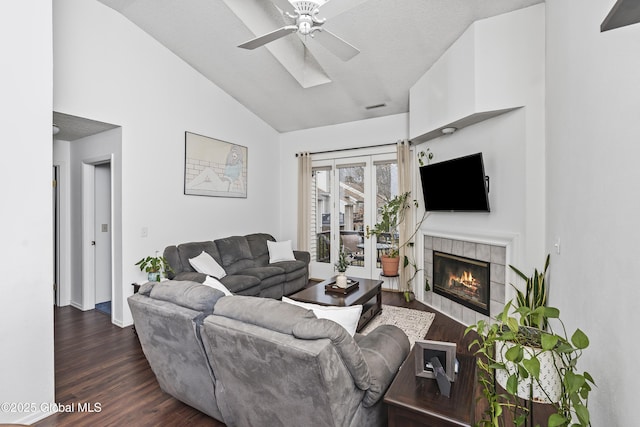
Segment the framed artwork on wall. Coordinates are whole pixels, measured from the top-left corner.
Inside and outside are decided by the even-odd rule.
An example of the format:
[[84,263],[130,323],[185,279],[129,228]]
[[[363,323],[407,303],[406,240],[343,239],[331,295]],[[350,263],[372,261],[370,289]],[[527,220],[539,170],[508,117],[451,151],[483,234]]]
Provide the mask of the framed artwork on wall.
[[185,154],[184,195],[242,198],[247,198],[247,181],[248,169],[247,164],[248,148],[243,146],[185,131]]

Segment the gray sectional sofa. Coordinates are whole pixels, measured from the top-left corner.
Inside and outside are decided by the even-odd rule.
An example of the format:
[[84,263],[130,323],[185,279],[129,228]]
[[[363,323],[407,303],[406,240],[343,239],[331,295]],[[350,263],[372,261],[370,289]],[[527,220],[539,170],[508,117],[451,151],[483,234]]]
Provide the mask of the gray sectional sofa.
[[175,280],[187,280],[202,283],[206,278],[206,274],[198,273],[188,260],[196,257],[204,251],[220,264],[224,269],[227,275],[219,279],[232,293],[240,295],[260,296],[279,299],[284,295],[288,295],[305,287],[308,283],[310,254],[303,251],[293,251],[294,260],[276,262],[270,264],[268,241],[275,242],[274,236],[263,233],[256,233],[243,236],[233,236],[212,241],[192,242],[169,246],[164,251],[164,256],[174,271],[169,273],[167,278]]
[[338,324],[326,319],[317,319],[312,311],[274,299],[245,296],[225,296],[220,291],[195,282],[183,281],[144,284],[128,301],[143,351],[163,390],[178,399],[223,422],[228,426],[330,426],[334,427],[385,426],[387,418],[383,396],[409,352],[409,342],[404,332],[395,326],[383,325],[366,335],[350,335]]

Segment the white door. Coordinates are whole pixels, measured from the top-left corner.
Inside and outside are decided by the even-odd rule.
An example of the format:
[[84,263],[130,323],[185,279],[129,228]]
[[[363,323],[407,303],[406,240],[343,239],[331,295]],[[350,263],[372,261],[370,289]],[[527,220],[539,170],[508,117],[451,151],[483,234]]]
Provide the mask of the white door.
[[395,153],[372,155],[313,161],[311,225],[311,276],[315,278],[326,279],[335,275],[334,264],[341,249],[345,252],[350,262],[346,275],[367,278],[378,278],[380,273],[379,257],[382,252],[377,248],[384,246],[377,243],[375,237],[366,238],[366,229],[377,221],[377,209],[387,200],[398,193],[397,166]]
[[94,224],[95,230],[94,234],[96,243],[95,248],[95,304],[111,301],[112,293],[112,280],[111,265],[112,267],[111,250],[111,170],[110,163],[100,164],[95,166],[95,219]]

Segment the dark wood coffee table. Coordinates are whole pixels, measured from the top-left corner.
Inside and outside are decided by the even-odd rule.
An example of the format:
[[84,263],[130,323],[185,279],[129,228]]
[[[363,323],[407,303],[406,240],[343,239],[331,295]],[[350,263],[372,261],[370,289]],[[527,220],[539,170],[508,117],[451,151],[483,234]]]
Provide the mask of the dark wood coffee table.
[[359,331],[379,313],[382,311],[382,301],[381,290],[382,280],[373,280],[348,276],[349,279],[360,282],[358,288],[345,295],[325,291],[325,285],[335,282],[335,277],[311,286],[289,296],[288,297],[294,300],[328,306],[335,306],[346,307],[356,305],[363,305],[362,313],[356,330]]

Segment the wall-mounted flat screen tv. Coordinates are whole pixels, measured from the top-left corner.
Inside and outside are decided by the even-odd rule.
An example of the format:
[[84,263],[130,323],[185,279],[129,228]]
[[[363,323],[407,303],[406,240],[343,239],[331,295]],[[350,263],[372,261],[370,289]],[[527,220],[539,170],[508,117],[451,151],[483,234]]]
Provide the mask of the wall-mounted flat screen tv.
[[420,174],[426,211],[476,211],[489,212],[488,183],[485,175],[482,152],[420,167]]

